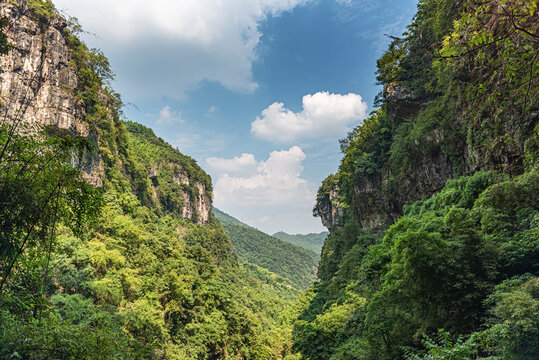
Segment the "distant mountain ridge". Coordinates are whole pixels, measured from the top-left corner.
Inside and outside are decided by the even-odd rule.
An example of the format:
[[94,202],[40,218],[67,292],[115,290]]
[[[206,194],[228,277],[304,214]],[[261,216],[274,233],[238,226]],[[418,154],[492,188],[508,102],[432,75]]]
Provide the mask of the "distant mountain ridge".
[[274,237],[297,246],[301,247],[314,252],[319,257],[325,240],[329,234],[329,232],[314,233],[306,234],[289,234],[281,231],[271,235]]
[[291,281],[300,288],[304,289],[317,279],[317,267],[319,254],[299,246],[295,245],[272,236],[252,227],[213,207],[213,213],[217,219],[221,222],[225,231],[230,238],[234,249],[240,259],[268,270]]
[[212,209],[213,213],[218,220],[223,224],[235,225],[243,227],[250,228],[254,229],[254,228],[248,225],[229,215],[214,207],[212,207]]

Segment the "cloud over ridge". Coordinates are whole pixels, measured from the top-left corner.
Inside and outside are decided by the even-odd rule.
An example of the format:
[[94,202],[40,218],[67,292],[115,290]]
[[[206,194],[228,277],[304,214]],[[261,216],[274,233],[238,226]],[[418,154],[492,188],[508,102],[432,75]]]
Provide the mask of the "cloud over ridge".
[[[184,0],[180,1],[156,0],[149,2],[145,0],[56,0],[56,4],[59,9],[79,18],[84,28],[103,39],[99,46],[115,63],[128,64],[124,72],[131,74],[129,78],[123,78],[122,73],[118,73],[119,80],[123,83],[124,91],[138,95],[136,89],[152,90],[157,94],[180,98],[198,86],[204,81],[214,81],[233,91],[248,93],[254,91],[258,85],[252,77],[252,64],[257,58],[256,50],[261,34],[258,25],[269,16],[277,16],[311,0]],[[162,57],[163,52],[169,56]],[[152,66],[152,71],[146,71]]]
[[288,150],[272,151],[266,161],[256,162],[253,154],[243,154],[239,157],[235,157],[231,159],[226,159],[211,157],[206,160],[206,164],[211,171],[220,175],[215,184],[215,202],[218,207],[222,204],[255,205],[262,206],[267,205],[284,204],[292,200],[312,201],[313,195],[309,188],[306,180],[300,177],[303,170],[302,162],[307,157],[300,147],[293,146]]
[[312,95],[304,95],[303,100],[303,109],[296,113],[286,108],[282,102],[275,102],[262,111],[261,116],[251,123],[251,132],[255,137],[265,140],[286,143],[302,139],[320,138],[337,135],[342,136],[349,130],[349,126],[366,118],[367,105],[360,95],[352,93],[344,95],[325,92],[318,92]]

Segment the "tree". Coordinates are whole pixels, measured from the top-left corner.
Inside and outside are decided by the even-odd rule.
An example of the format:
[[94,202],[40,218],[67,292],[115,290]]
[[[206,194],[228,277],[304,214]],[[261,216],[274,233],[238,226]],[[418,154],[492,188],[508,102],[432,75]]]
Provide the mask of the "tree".
[[95,146],[90,140],[55,127],[45,127],[30,120],[25,117],[26,110],[36,96],[43,81],[37,74],[30,81],[38,85],[20,100],[14,99],[1,105],[3,116],[0,122],[0,296],[2,295],[10,277],[19,270],[16,265],[23,257],[37,259],[45,255],[45,263],[39,263],[36,267],[41,267],[42,275],[41,292],[48,277],[48,255],[51,251],[57,224],[62,223],[68,227],[75,233],[80,233],[84,224],[97,216],[102,203],[101,191],[83,179],[83,167],[85,159],[95,150]]

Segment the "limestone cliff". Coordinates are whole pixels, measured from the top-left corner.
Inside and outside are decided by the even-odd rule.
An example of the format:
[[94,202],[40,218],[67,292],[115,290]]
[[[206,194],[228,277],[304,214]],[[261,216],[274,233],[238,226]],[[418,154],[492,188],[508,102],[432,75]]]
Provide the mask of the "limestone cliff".
[[174,184],[186,190],[181,191],[180,206],[179,212],[183,218],[194,219],[199,223],[206,223],[209,221],[212,203],[211,196],[207,187],[204,183],[198,180],[190,179],[189,174],[180,166],[176,163],[163,161],[156,165],[150,164],[148,170],[148,175],[152,182],[152,194],[154,198],[162,200],[166,194],[158,188],[160,173],[171,173]]
[[[43,27],[29,16],[29,9],[23,1],[17,5],[0,4],[0,16],[7,18],[9,23],[6,33],[11,47],[10,55],[0,57],[0,91],[2,100],[9,112],[4,116],[11,118],[24,111],[23,120],[32,123],[36,123],[69,131],[71,134],[88,138],[96,137],[88,123],[84,122],[84,111],[73,95],[78,85],[76,70],[70,65],[71,59],[62,33],[67,25],[66,20],[59,17],[52,18],[47,26]],[[104,169],[98,156],[89,154],[84,160],[85,170],[88,180],[96,186],[102,186]]]
[[[361,227],[367,230],[381,230],[394,222],[401,216],[403,206],[431,196],[443,188],[447,181],[456,177],[456,172],[449,158],[441,151],[439,146],[443,139],[443,132],[434,132],[433,136],[428,136],[429,147],[417,141],[413,144],[416,161],[400,164],[390,164],[389,161],[382,165],[381,169],[369,173],[360,172],[356,175],[351,196],[354,212]],[[409,119],[417,116],[424,105],[424,100],[405,85],[393,83],[385,87],[383,95],[387,108],[388,121],[393,127],[397,127]],[[451,139],[454,143],[458,143],[458,139]],[[401,173],[394,173],[397,167]]]
[[[42,125],[57,133],[83,137],[98,145],[98,151],[87,152],[82,160],[87,180],[99,187],[103,186],[111,172],[110,168],[118,168],[128,182],[132,183],[133,191],[141,198],[140,190],[135,183],[133,159],[138,156],[125,139],[128,135],[116,108],[118,101],[110,90],[106,81],[102,81],[95,86],[80,78],[80,60],[75,59],[74,50],[70,46],[69,40],[74,38],[66,20],[52,12],[49,17],[37,13],[29,8],[26,1],[20,0],[14,2],[0,2],[0,16],[8,19],[8,25],[5,30],[11,49],[7,56],[0,56],[0,90],[2,103],[7,112],[4,116],[9,119],[20,115],[25,123]],[[175,171],[174,180],[178,186],[184,185],[177,193],[165,195],[176,197],[174,201],[182,207],[176,212],[185,218],[201,224],[209,222],[211,207],[211,180],[198,167],[191,158],[182,164],[177,163],[161,164],[148,170],[146,181],[151,182],[152,178],[156,177],[160,167],[167,166]],[[80,47],[85,47],[77,38],[75,44]],[[96,98],[88,101],[88,93]],[[163,142],[159,146],[170,146]]]
[[344,221],[344,210],[341,206],[339,198],[338,188],[332,188],[328,194],[326,201],[321,202],[320,207],[320,215],[322,224],[329,230],[336,228],[343,225]]
[[330,175],[323,181],[322,185],[318,191],[317,198],[317,202],[313,210],[313,215],[316,217],[320,217],[322,224],[330,231],[342,226],[345,221],[345,208],[340,199],[338,183],[338,178],[334,175]]
[[[473,123],[469,124],[468,136],[463,136],[464,115],[440,114],[440,123],[432,123],[421,132],[411,131],[411,127],[420,127],[424,118],[433,116],[424,108],[429,105],[429,100],[421,99],[408,86],[391,83],[384,89],[384,99],[385,113],[378,119],[372,120],[379,132],[370,140],[369,128],[360,129],[368,134],[358,136],[359,141],[365,141],[365,147],[354,152],[348,151],[340,169],[346,171],[347,202],[338,201],[338,189],[340,182],[332,175],[323,183],[320,189],[315,215],[320,217],[324,226],[330,230],[342,224],[343,207],[349,207],[361,228],[365,230],[381,230],[393,223],[402,215],[403,206],[431,197],[443,188],[448,180],[480,170],[496,170],[516,174],[522,171],[525,160],[525,148],[531,149],[535,139],[519,134],[525,132],[508,121],[500,124],[499,135],[493,137],[489,146],[478,146],[476,138],[484,135],[474,128],[479,125]],[[537,121],[537,114],[530,111],[524,118],[527,122],[524,128],[530,134]],[[333,185],[328,189],[326,182],[329,178]]]

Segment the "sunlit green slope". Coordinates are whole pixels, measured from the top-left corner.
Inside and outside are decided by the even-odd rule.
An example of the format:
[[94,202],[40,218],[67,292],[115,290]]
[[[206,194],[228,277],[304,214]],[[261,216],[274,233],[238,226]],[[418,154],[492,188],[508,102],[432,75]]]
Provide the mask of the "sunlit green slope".
[[388,49],[378,61],[377,79],[384,89],[378,98],[378,108],[340,143],[343,156],[338,172],[325,180],[318,193],[315,213],[333,228],[323,247],[319,269],[320,282],[309,290],[312,298],[295,324],[294,344],[305,359],[539,359],[539,235],[539,79],[537,23],[537,0],[497,1],[419,0],[417,14],[402,37],[394,37]]
[[[68,167],[70,176],[78,179],[86,169],[69,167],[77,161],[53,153],[42,163],[31,163],[55,149],[55,141],[66,146],[69,132],[57,126],[46,127],[52,142],[23,133],[14,137],[16,123],[5,117],[0,130],[0,147],[10,149],[0,155],[0,184],[3,190],[24,189],[16,180],[24,178],[42,181],[42,191],[33,193],[26,191],[25,206],[49,209],[50,216],[35,226],[31,222],[36,210],[25,217],[9,217],[24,207],[0,208],[1,219],[10,228],[2,228],[0,268],[2,284],[0,291],[0,358],[50,359],[281,359],[291,353],[291,319],[298,315],[291,302],[298,297],[297,288],[288,280],[252,264],[241,264],[226,233],[211,212],[212,180],[192,159],[173,148],[144,126],[121,120],[121,99],[110,88],[111,71],[107,59],[98,51],[89,49],[75,36],[80,29],[75,22],[65,23],[50,1],[30,0],[0,3],[12,16],[2,29],[12,43],[9,49],[2,47],[8,60],[26,61],[29,54],[22,39],[39,44],[38,60],[76,76],[73,87],[63,86],[59,91],[72,105],[74,114],[91,135],[75,134],[73,141],[85,147],[79,156],[92,156],[92,173],[100,187],[98,196],[90,197],[87,188],[76,182],[64,191],[59,171]],[[34,80],[20,83],[37,91],[51,80],[44,73],[27,74]],[[17,99],[0,104],[4,114],[25,114],[13,110]],[[96,215],[93,223],[78,217],[79,209]],[[69,55],[56,64],[63,50]],[[46,175],[37,178],[35,171]],[[31,183],[38,190],[40,183]],[[53,105],[41,104],[46,109]]]
[[230,238],[235,251],[240,259],[259,266],[292,281],[299,288],[304,289],[316,280],[317,254],[311,251],[294,245],[271,236],[251,227],[228,215],[214,208],[214,213],[216,217],[223,225],[223,227]]
[[312,251],[317,254],[320,254],[325,240],[329,233],[327,232],[304,234],[296,234],[292,235],[281,231],[274,234],[272,236],[295,245]]

